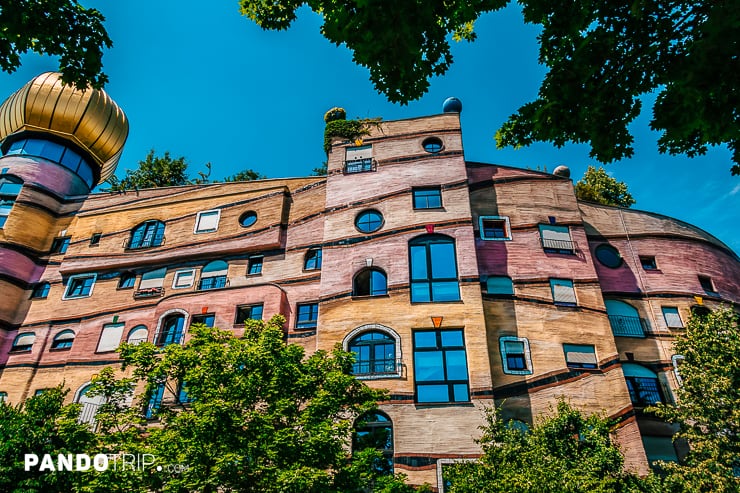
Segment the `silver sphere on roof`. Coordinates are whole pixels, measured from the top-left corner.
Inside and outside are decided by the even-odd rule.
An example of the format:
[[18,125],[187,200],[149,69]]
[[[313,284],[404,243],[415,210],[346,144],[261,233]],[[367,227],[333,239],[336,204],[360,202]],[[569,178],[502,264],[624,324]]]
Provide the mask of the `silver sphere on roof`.
[[558,166],[554,169],[553,174],[554,175],[566,178],[570,178],[570,174],[571,174],[570,170],[567,166],[563,165]]
[[461,113],[462,109],[462,102],[458,98],[454,97],[449,97],[444,101],[443,106],[443,113]]

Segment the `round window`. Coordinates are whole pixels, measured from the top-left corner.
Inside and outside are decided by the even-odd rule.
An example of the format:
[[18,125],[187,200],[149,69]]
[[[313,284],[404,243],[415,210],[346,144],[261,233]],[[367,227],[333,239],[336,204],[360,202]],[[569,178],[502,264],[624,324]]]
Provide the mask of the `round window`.
[[253,211],[249,211],[242,214],[239,219],[239,222],[242,227],[249,227],[253,225],[257,220],[257,213]]
[[610,268],[618,268],[622,263],[622,258],[618,250],[612,246],[608,244],[603,244],[596,247],[595,252],[596,256],[600,263]]
[[364,233],[370,233],[379,230],[383,223],[383,217],[381,213],[375,210],[367,210],[358,214],[355,221],[355,225],[358,230]]
[[434,137],[430,137],[423,141],[422,145],[425,151],[431,153],[436,153],[440,152],[443,148],[443,143],[440,138]]

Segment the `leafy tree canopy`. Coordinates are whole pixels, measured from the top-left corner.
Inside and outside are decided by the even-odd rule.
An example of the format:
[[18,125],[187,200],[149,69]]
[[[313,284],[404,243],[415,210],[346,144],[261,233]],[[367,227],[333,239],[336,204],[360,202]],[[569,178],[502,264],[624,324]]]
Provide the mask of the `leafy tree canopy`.
[[578,199],[597,203],[607,205],[624,207],[628,208],[637,202],[628,191],[626,184],[608,175],[603,167],[596,168],[593,166],[589,166],[583,176],[575,185],[575,192]]
[[72,84],[81,89],[91,86],[97,88],[101,87],[109,80],[102,70],[102,61],[103,49],[112,47],[112,43],[103,25],[104,17],[98,10],[84,7],[74,0],[32,0],[28,1],[8,0],[0,0],[0,69],[11,74],[21,65],[21,56],[29,51],[55,56],[59,56],[59,65],[63,81]]
[[224,179],[225,182],[248,181],[260,180],[268,177],[259,173],[251,169],[246,169],[225,178]]

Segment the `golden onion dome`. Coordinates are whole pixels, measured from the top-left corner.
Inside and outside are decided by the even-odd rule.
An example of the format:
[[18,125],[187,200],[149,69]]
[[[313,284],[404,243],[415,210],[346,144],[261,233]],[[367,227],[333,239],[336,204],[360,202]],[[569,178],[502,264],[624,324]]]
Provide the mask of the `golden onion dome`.
[[113,174],[123,149],[128,133],[128,121],[122,110],[105,91],[89,88],[83,91],[62,83],[61,73],[47,72],[36,77],[8,98],[0,107],[0,141],[11,135],[26,132],[50,133],[57,137],[73,143],[86,152],[99,168],[100,173],[97,182],[101,182]]

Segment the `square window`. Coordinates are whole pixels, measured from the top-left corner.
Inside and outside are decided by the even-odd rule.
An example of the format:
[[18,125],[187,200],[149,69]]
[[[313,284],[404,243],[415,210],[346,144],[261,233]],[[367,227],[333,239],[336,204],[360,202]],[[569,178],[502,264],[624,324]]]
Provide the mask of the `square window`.
[[99,245],[102,235],[102,233],[94,233],[91,235],[90,242],[90,246],[94,246]]
[[373,158],[372,145],[366,145],[364,146],[346,147],[345,165],[344,172],[347,173],[358,173],[371,171],[375,170],[375,164]]
[[563,344],[563,346],[567,367],[572,368],[596,369],[598,366],[594,345]]
[[98,274],[82,274],[78,275],[70,276],[68,280],[66,290],[63,299],[70,299],[88,297],[92,294],[97,275]]
[[489,276],[486,282],[486,290],[488,294],[510,295],[514,295],[513,284],[512,279],[508,277],[504,276]]
[[263,261],[264,257],[262,256],[253,256],[248,259],[247,275],[256,275],[261,274],[263,265]]
[[308,329],[317,327],[318,311],[318,303],[306,303],[304,304],[298,304],[297,306],[296,329]]
[[220,209],[198,212],[196,219],[194,231],[195,234],[212,232],[217,231],[220,217]]
[[257,304],[251,305],[238,306],[236,310],[235,325],[244,324],[246,320],[252,319],[253,320],[262,320],[263,310],[263,304]]
[[712,281],[711,277],[707,276],[699,275],[698,279],[703,290],[708,294],[713,295],[718,295]]
[[520,375],[532,374],[532,370],[531,357],[528,340],[524,338],[520,338],[512,336],[500,337],[500,348],[502,359],[504,373]]
[[136,278],[136,274],[129,272],[123,272],[120,276],[118,285],[118,289],[129,289],[135,287]]
[[50,253],[53,254],[64,254],[67,250],[70,243],[70,237],[64,237],[62,238],[55,238],[52,243]]
[[684,326],[682,321],[677,307],[662,307],[661,309],[663,314],[666,325],[669,328],[683,328]]
[[322,259],[322,248],[314,248],[308,250],[305,256],[304,261],[304,270],[317,270],[321,269]]
[[479,218],[480,236],[482,240],[511,240],[511,231],[508,217],[492,216],[482,216]]
[[206,325],[208,327],[213,327],[215,322],[215,314],[202,314],[200,315],[194,315],[191,317],[190,326],[198,324]]
[[412,190],[413,202],[413,209],[428,209],[441,208],[442,206],[441,187],[428,187],[426,188],[415,188]]
[[548,253],[571,254],[575,254],[575,245],[571,238],[570,232],[568,226],[558,226],[550,224],[548,225],[540,224],[539,227],[541,240],[544,252]]
[[641,256],[639,257],[641,265],[644,270],[658,270],[656,260],[654,256]]
[[446,330],[422,330],[414,332],[414,366],[416,401],[421,403],[469,402],[469,389],[467,362],[463,331],[459,329],[448,329]]
[[50,283],[46,282],[42,282],[34,285],[31,295],[31,299],[43,299],[47,298],[50,288]]
[[553,301],[556,305],[565,306],[576,306],[577,304],[574,288],[572,280],[556,279],[551,279],[550,282],[553,299]]
[[184,270],[176,271],[174,275],[172,289],[180,289],[192,287],[194,283],[195,275],[195,270],[193,269]]

